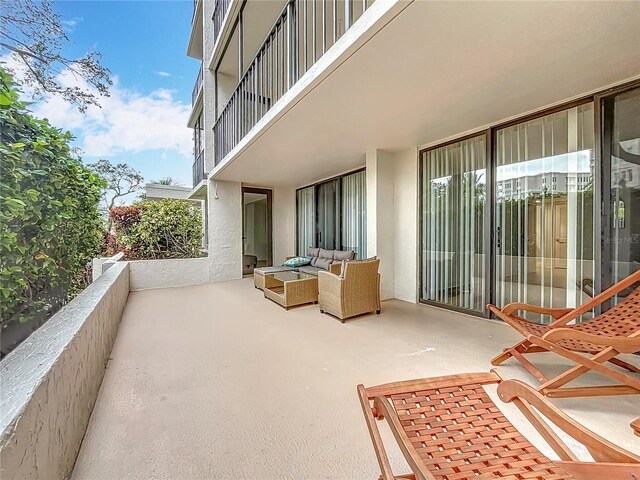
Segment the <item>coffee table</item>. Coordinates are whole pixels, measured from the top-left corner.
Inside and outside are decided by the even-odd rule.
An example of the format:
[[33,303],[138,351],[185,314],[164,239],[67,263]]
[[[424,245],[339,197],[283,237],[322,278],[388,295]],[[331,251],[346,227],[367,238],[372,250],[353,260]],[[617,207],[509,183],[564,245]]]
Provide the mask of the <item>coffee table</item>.
[[264,275],[264,296],[287,309],[290,307],[310,303],[316,303],[318,300],[318,281],[317,276],[300,272],[292,271],[269,273]]

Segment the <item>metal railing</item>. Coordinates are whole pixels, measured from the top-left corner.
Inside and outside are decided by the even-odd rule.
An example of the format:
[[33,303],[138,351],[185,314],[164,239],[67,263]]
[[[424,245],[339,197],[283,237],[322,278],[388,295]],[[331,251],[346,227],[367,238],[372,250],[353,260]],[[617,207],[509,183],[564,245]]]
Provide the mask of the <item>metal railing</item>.
[[197,77],[194,86],[192,93],[192,107],[194,106],[199,93],[202,88],[203,80],[203,70],[202,63]]
[[193,187],[195,188],[200,182],[206,178],[205,174],[204,161],[204,151],[201,151],[197,156],[194,162],[192,167],[193,181]]
[[216,165],[229,153],[262,117],[298,80],[351,26],[375,0],[341,0],[339,5],[338,0],[290,0],[280,14],[266,39],[242,77],[236,89],[214,125],[214,160]]
[[231,4],[232,0],[216,0],[212,17],[213,25],[213,34],[214,44],[217,42],[219,34],[220,34],[223,22],[227,12]]

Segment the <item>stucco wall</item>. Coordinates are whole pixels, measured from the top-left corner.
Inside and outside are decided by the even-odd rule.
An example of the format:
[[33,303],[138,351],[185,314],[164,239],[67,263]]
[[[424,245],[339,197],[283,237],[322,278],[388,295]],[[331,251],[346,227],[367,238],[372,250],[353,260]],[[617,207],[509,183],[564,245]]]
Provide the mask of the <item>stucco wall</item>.
[[112,267],[5,358],[0,364],[0,378],[2,385],[0,396],[0,477],[4,479],[62,479],[70,474],[82,441],[102,380],[129,291],[129,264],[122,262]]
[[183,259],[145,260],[135,261],[130,261],[130,288],[132,291],[158,288],[166,288],[202,284],[210,282],[210,277],[209,260],[206,256],[201,258]]
[[367,255],[370,257],[376,255],[380,260],[380,273],[382,277],[381,290],[381,299],[387,299],[394,298],[394,175],[393,155],[378,149],[367,152],[366,157],[367,187]]
[[209,274],[211,282],[233,280],[242,278],[242,201],[241,184],[237,182],[209,181],[208,190],[208,230],[209,234],[208,243]]
[[418,237],[417,233],[418,203],[418,166],[417,162],[418,154],[417,148],[413,147],[399,152],[394,155],[394,290],[395,298],[413,303],[417,302],[417,267],[418,263],[417,250]]

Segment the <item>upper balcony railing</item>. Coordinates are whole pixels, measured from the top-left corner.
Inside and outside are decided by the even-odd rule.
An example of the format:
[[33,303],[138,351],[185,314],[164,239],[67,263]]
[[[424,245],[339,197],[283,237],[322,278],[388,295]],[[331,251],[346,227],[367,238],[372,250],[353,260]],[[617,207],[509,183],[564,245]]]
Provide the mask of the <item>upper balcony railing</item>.
[[206,178],[205,174],[204,161],[204,151],[200,151],[196,157],[192,167],[193,184],[194,189],[200,182]]
[[194,0],[193,3],[192,21],[192,24],[195,18],[197,10],[199,0]]
[[231,4],[232,0],[216,0],[215,4],[212,18],[213,24],[213,34],[214,44],[217,42],[219,34],[220,34],[223,22],[227,12]]
[[202,88],[203,82],[203,68],[201,64],[201,66],[198,75],[196,79],[192,93],[192,107],[194,106],[199,93]]
[[340,6],[337,0],[289,0],[273,26],[271,31],[241,79],[236,89],[214,125],[214,157],[216,165],[228,154],[263,116],[299,79],[351,26],[375,0],[340,0]]

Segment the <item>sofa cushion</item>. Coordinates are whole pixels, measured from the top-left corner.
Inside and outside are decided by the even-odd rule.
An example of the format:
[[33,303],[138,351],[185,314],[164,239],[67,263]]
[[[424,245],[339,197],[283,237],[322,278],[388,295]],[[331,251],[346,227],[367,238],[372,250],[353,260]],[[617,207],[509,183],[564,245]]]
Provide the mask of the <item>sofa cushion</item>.
[[321,258],[333,260],[334,256],[333,258],[334,251],[332,250],[327,250],[320,248],[319,254],[318,257]]
[[329,258],[327,258],[319,257],[316,261],[314,266],[325,270],[329,270],[329,266],[332,264],[333,260]]
[[311,258],[305,257],[296,257],[286,260],[283,264],[283,266],[292,267],[296,268],[297,267],[306,266],[304,265],[309,265],[311,261]]
[[307,256],[310,257],[318,257],[319,255],[320,248],[318,248],[308,247]]
[[317,262],[318,257],[311,257],[310,261],[310,265],[313,266],[315,266],[316,260]]
[[339,262],[343,260],[354,260],[355,258],[355,252],[353,251],[347,251],[335,250],[333,255],[333,259]]
[[315,275],[317,276],[319,271],[322,271],[322,269],[316,267],[308,266],[303,266],[298,269],[299,272],[308,274]]

